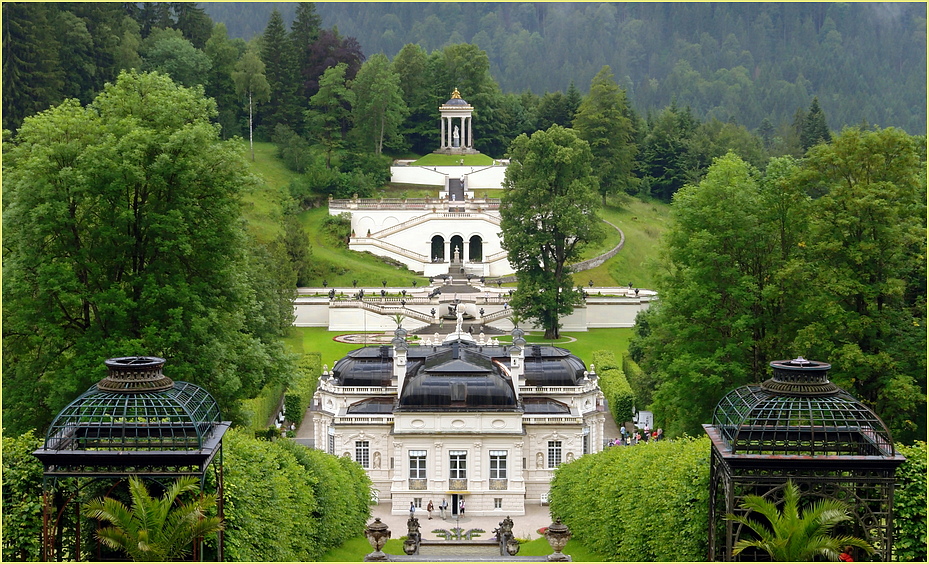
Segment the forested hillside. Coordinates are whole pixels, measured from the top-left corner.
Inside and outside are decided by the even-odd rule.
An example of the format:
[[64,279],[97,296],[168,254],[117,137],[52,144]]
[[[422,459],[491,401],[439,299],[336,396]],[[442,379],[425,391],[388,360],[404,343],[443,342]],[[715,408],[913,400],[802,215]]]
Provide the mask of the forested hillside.
[[[926,133],[926,5],[919,3],[414,3],[395,2],[367,3],[335,2],[316,5],[324,25],[357,38],[366,56],[381,52],[392,58],[407,43],[419,43],[429,52],[454,43],[473,43],[488,53],[491,74],[505,93],[565,91],[572,82],[584,92],[599,69],[608,64],[638,113],[656,111],[676,100],[680,106],[690,106],[699,119],[717,118],[757,129],[766,117],[773,124],[789,122],[798,107],[807,107],[812,97],[817,96],[833,130],[860,123],[901,128],[912,134]],[[214,21],[225,23],[231,36],[248,39],[262,32],[272,10],[279,9],[286,23],[292,20],[296,4],[273,1],[269,3],[201,3]]]

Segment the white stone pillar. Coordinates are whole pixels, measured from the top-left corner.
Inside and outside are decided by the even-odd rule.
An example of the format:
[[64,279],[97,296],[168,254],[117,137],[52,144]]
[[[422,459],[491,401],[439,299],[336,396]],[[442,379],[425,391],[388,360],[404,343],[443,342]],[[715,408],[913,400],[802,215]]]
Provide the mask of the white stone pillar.
[[445,149],[445,130],[446,132],[445,121],[446,121],[444,117],[440,117],[440,122],[441,135],[440,144],[440,149]]

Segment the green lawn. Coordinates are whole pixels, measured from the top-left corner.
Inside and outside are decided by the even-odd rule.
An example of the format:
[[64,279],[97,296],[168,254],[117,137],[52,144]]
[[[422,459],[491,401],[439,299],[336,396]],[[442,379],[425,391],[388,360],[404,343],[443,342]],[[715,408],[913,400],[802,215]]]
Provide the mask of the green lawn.
[[412,166],[453,166],[460,165],[462,160],[464,161],[464,166],[491,166],[495,160],[491,157],[483,154],[469,155],[449,155],[430,153],[415,161]]
[[243,194],[244,214],[250,232],[262,242],[271,241],[282,234],[282,226],[283,204],[289,196],[288,187],[291,181],[300,175],[288,170],[275,154],[275,146],[271,143],[255,142],[255,161],[251,162],[251,153],[246,142],[244,146],[244,153],[253,173],[262,180],[254,190]]

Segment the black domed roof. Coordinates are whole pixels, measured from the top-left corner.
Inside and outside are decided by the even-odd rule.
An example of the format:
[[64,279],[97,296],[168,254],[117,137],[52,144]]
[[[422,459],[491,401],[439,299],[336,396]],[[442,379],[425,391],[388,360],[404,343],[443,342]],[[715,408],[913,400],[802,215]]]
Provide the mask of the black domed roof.
[[451,98],[443,105],[448,106],[470,106],[465,100],[461,98],[457,88],[455,88]]
[[456,341],[447,347],[443,347],[427,358],[414,375],[410,376],[401,393],[399,403],[400,410],[473,409],[477,410],[498,409],[517,410],[517,398],[510,379],[505,375],[501,365],[497,364],[485,354]]
[[564,386],[576,386],[584,377],[585,365],[580,359],[564,349],[550,346],[534,345],[525,349],[524,372],[527,386],[549,386],[547,387]]
[[332,370],[332,374],[338,385],[352,387],[390,386],[393,372],[392,363],[392,348],[385,346],[380,347],[368,347],[351,351],[343,358],[336,362]]

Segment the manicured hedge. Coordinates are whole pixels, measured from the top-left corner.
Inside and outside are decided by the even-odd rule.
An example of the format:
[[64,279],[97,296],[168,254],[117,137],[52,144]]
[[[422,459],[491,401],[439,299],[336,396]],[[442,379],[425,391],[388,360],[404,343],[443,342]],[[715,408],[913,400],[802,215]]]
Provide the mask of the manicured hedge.
[[611,561],[704,561],[708,553],[707,533],[709,482],[709,438],[667,440],[634,446],[608,449],[599,453],[583,456],[558,468],[553,479],[549,496],[552,515],[561,519],[573,532],[574,538]]
[[636,406],[636,398],[623,372],[612,351],[601,350],[593,353],[594,367],[599,379],[599,384],[608,403],[612,415],[618,426],[625,422],[632,420],[633,410]]
[[356,463],[309,449],[286,439],[273,441],[255,440],[251,434],[233,429],[224,437],[225,515],[226,520],[225,557],[227,561],[315,561],[324,553],[344,540],[361,534],[369,514],[370,480]]
[[898,449],[908,460],[898,468],[894,504],[894,559],[898,561],[927,562],[927,446],[925,442],[918,442],[912,446],[906,447],[898,445]]
[[638,364],[627,354],[624,354],[622,364],[623,370],[627,380],[640,405],[636,406],[640,409],[646,409],[652,402],[653,383]]
[[309,353],[303,355],[298,364],[298,370],[284,397],[285,412],[288,420],[299,426],[302,422],[304,415],[312,400],[321,372],[321,353]]
[[242,411],[244,415],[243,427],[249,429],[253,434],[265,431],[267,428],[271,419],[276,413],[281,401],[281,397],[284,392],[285,386],[283,383],[272,383],[264,386],[257,397],[241,401]]

